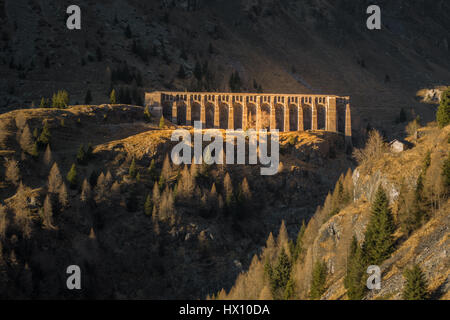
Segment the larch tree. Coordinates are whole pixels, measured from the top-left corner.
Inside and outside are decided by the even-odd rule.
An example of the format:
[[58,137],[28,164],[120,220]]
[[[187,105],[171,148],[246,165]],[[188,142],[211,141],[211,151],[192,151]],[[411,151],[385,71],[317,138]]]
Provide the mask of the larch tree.
[[62,208],[67,208],[69,204],[67,187],[65,186],[67,185],[63,182],[60,187],[58,196],[59,204],[60,204]]
[[229,207],[233,206],[234,197],[233,192],[233,188],[230,176],[227,171],[224,178],[224,184],[223,182],[224,187],[225,197],[225,204]]
[[161,201],[161,197],[159,187],[157,183],[155,181],[154,186],[152,192],[152,198],[154,206],[158,207],[156,208],[158,209],[160,205]]
[[43,159],[44,164],[46,168],[50,168],[53,162],[53,158],[51,150],[50,145],[48,144],[45,151]]
[[92,196],[91,187],[87,179],[84,179],[82,184],[82,188],[81,192],[80,199],[82,203],[86,203],[90,200]]
[[49,229],[55,229],[54,225],[53,224],[53,211],[51,201],[49,195],[47,195],[44,201],[44,204],[41,217],[44,228]]
[[18,186],[20,179],[21,179],[19,165],[18,161],[17,161],[13,159],[6,159],[5,164],[5,180],[16,186]]
[[53,194],[57,194],[63,182],[63,180],[58,166],[56,162],[55,162],[52,167],[49,174],[47,188],[48,186],[48,192]]
[[34,140],[29,127],[27,123],[24,128],[20,137],[20,145],[23,151],[29,154],[32,154],[34,145]]

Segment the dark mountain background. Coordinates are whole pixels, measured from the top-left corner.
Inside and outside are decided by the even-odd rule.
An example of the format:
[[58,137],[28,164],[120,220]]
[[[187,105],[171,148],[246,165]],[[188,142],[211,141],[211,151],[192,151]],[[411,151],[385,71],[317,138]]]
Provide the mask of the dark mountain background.
[[[144,91],[164,89],[170,90],[229,91],[231,74],[238,72],[241,82],[235,90],[292,93],[320,93],[350,95],[352,99],[354,132],[356,137],[368,126],[380,128],[390,135],[401,133],[404,125],[395,126],[394,121],[403,107],[410,120],[419,114],[423,120],[432,120],[435,107],[420,103],[416,97],[417,90],[447,84],[450,78],[449,39],[450,22],[447,14],[450,9],[449,1],[417,1],[235,0],[97,1],[78,1],[82,14],[82,29],[71,31],[66,28],[66,9],[71,3],[67,1],[1,0],[0,5],[0,110],[38,106],[42,97],[50,97],[59,89],[68,90],[71,104],[91,103],[96,104],[108,102],[111,88],[122,88],[122,102],[141,105]],[[366,9],[371,3],[381,6],[382,30],[366,29]],[[85,99],[88,89],[92,96],[92,101]]]

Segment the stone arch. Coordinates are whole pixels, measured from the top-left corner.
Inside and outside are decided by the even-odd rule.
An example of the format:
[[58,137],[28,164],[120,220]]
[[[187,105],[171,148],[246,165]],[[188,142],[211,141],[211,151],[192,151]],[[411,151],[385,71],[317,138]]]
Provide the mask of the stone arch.
[[317,110],[317,129],[322,130],[326,130],[326,108],[325,106],[321,104],[317,104],[316,106]]
[[284,128],[284,106],[280,104],[275,104],[275,123],[276,127],[274,127],[280,131],[280,132],[285,131]]
[[303,113],[303,118],[304,130],[311,130],[312,128],[312,108],[310,105],[306,104],[305,103],[302,107]]
[[194,125],[194,121],[201,121],[201,105],[197,102],[191,102],[191,117],[192,125]]
[[165,103],[162,108],[163,112],[163,116],[164,118],[169,120],[172,119],[172,103]]
[[185,104],[186,103],[178,103],[177,106],[177,124],[182,125],[186,125],[186,112],[187,108]]
[[253,128],[251,129],[256,129],[256,105],[252,103],[248,103],[247,106],[247,129]]
[[234,129],[243,129],[243,108],[242,104],[238,103],[235,103],[233,107],[233,119]]
[[210,103],[206,103],[205,110],[205,122],[206,120],[205,127],[208,128],[214,128],[214,114],[215,108],[214,104]]
[[270,130],[270,105],[269,105],[265,103],[263,104],[261,104],[261,129],[265,129]]
[[219,128],[222,129],[228,129],[229,108],[228,104],[224,103],[220,103],[219,108]]
[[344,104],[337,104],[336,109],[337,114],[336,118],[337,122],[337,128],[338,132],[345,133],[345,113],[346,109]]
[[298,122],[299,121],[298,116],[298,106],[294,104],[290,104],[289,107],[289,126],[288,130],[291,131],[297,131],[299,127]]

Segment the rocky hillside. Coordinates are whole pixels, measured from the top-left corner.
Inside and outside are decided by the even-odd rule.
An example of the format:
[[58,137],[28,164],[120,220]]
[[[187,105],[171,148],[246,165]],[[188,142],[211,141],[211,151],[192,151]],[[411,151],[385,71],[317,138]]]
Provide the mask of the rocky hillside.
[[383,129],[389,134],[401,134],[403,126],[392,124],[403,106],[409,119],[419,114],[423,120],[431,120],[434,106],[420,103],[416,96],[418,90],[448,84],[450,72],[448,2],[443,0],[435,1],[430,5],[424,0],[373,1],[382,8],[382,31],[370,31],[366,28],[367,6],[364,2],[320,0],[303,1],[253,0],[175,0],[135,1],[130,0],[98,1],[81,0],[77,2],[82,11],[82,30],[71,31],[66,28],[66,9],[70,2],[45,0],[0,0],[0,108],[4,110],[26,106],[39,106],[42,97],[49,98],[59,89],[68,90],[72,104],[89,103],[108,103],[110,90],[115,87],[121,94],[121,102],[142,105],[143,91],[162,89],[173,90],[230,91],[230,75],[237,71],[241,80],[235,90],[291,93],[322,93],[352,96],[355,137],[368,125]]
[[[402,299],[406,284],[405,271],[415,265],[420,267],[427,282],[426,289],[430,298],[449,300],[450,263],[449,250],[450,204],[448,196],[448,178],[450,125],[442,129],[430,125],[419,130],[417,139],[409,138],[414,147],[398,154],[385,149],[379,155],[360,165],[340,178],[333,192],[328,195],[323,205],[318,209],[305,228],[301,228],[296,242],[290,241],[283,224],[276,238],[269,236],[266,246],[260,255],[254,257],[248,272],[240,274],[231,292],[221,291],[216,297],[220,299],[306,299],[310,298],[333,299],[355,299],[355,295],[348,296],[354,274],[355,266],[352,250],[357,246],[368,251],[367,237],[377,191],[380,186],[385,191],[394,222],[392,237],[393,250],[378,264],[382,272],[381,290],[367,290],[365,276],[367,265],[362,262],[360,269],[361,284],[352,285],[362,289],[360,299]],[[324,264],[321,283],[317,264]],[[283,283],[280,279],[281,270],[285,270],[287,277]],[[446,160],[447,181],[443,175],[443,168]],[[279,266],[289,266],[284,269]],[[280,280],[283,285],[280,289]]]
[[[170,140],[173,124],[167,123],[161,129],[153,120],[145,121],[143,107],[124,105],[103,105],[99,106],[76,106],[66,109],[40,109],[18,110],[0,115],[0,245],[0,297],[12,298],[202,298],[232,284],[237,275],[248,267],[251,257],[260,250],[268,233],[275,231],[284,218],[293,237],[299,223],[310,216],[317,204],[322,202],[333,183],[352,162],[345,150],[343,137],[322,131],[285,133],[280,136],[280,172],[273,176],[260,176],[260,165],[206,165],[176,166],[164,159],[175,143]],[[79,265],[83,271],[83,290],[77,294],[65,290],[66,267],[73,264]]]

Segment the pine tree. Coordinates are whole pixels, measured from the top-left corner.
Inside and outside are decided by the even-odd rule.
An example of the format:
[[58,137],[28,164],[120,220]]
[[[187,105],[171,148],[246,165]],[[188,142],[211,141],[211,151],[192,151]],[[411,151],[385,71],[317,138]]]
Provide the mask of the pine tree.
[[150,176],[152,180],[156,180],[157,176],[155,160],[153,159],[152,158],[150,165],[148,169],[148,173]]
[[284,299],[287,300],[294,299],[295,297],[295,283],[293,279],[292,280],[292,276],[287,283],[286,286],[284,293]]
[[131,164],[129,168],[129,175],[131,178],[135,178],[137,173],[136,168],[135,160],[133,157]]
[[303,238],[306,228],[305,220],[302,220],[302,224],[300,229],[298,233],[294,251],[292,255],[294,261],[298,259],[303,253],[304,248],[303,247]]
[[446,190],[447,194],[449,194],[450,192],[450,152],[446,160],[444,161],[442,169],[442,173],[444,186]]
[[146,121],[149,122],[151,121],[152,117],[149,107],[150,106],[146,106],[144,110],[144,116]]
[[87,158],[84,148],[84,146],[85,145],[81,144],[78,150],[77,157],[77,163],[81,165],[85,165],[87,161],[86,162]]
[[408,300],[426,300],[429,296],[427,286],[428,288],[428,284],[425,276],[419,265],[415,264],[411,269],[407,269],[404,274],[406,279],[406,283],[403,292],[403,299]]
[[385,192],[381,186],[379,186],[372,204],[371,211],[371,215],[365,234],[365,239],[363,247],[364,258],[368,264],[378,265],[383,261],[388,258],[393,251],[394,240],[392,236],[395,230],[395,227],[392,214],[389,206],[389,202]]
[[71,189],[76,189],[78,183],[77,170],[76,165],[74,164],[72,164],[71,168],[67,175],[67,179],[69,183]]
[[326,281],[327,273],[327,267],[325,262],[316,261],[316,262],[313,269],[312,276],[310,291],[309,295],[311,299],[319,299],[325,291],[326,289],[325,285]]
[[45,122],[43,128],[43,129],[38,139],[39,146],[42,147],[46,146],[50,144],[51,136],[51,135],[47,122]]
[[270,281],[271,280],[272,293],[275,298],[282,298],[286,288],[286,286],[290,278],[291,270],[292,265],[290,260],[283,247],[281,250],[277,262],[271,273]]
[[117,104],[116,92],[115,89],[112,89],[111,93],[110,94],[110,104]]
[[347,269],[346,276],[344,280],[344,285],[347,290],[347,295],[350,300],[361,300],[364,296],[365,286],[363,282],[365,273],[364,272],[364,266],[361,247],[359,245],[357,240],[355,236],[353,236],[347,261]]
[[441,128],[450,124],[450,89],[447,89],[446,91],[442,93],[440,104],[436,113],[436,119],[438,123],[438,124]]
[[153,205],[152,201],[151,196],[149,193],[146,198],[146,200],[144,204],[144,212],[147,216],[151,216],[152,215]]

